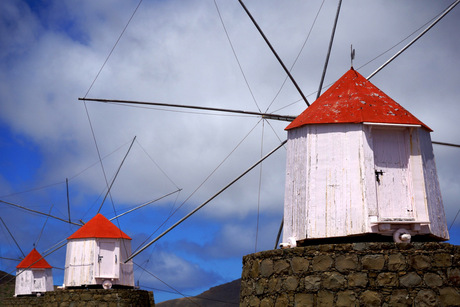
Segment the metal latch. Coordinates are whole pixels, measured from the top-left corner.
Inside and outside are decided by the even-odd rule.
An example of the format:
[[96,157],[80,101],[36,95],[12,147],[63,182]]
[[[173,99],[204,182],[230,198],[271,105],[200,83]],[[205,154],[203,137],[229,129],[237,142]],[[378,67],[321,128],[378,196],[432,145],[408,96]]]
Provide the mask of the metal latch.
[[375,170],[376,181],[380,184],[380,180],[379,176],[384,174],[385,173],[381,170],[379,171]]
[[98,255],[98,263],[100,263],[103,257],[104,256]]

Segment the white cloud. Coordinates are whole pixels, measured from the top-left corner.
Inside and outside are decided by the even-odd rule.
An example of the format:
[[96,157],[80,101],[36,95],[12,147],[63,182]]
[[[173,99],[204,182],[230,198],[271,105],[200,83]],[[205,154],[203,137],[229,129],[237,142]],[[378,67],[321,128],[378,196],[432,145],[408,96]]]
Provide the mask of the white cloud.
[[[71,203],[79,213],[88,211],[90,204],[98,208],[97,195],[104,192],[105,184],[99,164],[84,170],[99,161],[84,106],[77,98],[84,96],[136,6],[138,1],[105,1],[51,2],[31,8],[23,1],[1,1],[0,10],[0,119],[12,134],[30,142],[37,161],[11,161],[27,165],[34,162],[34,173],[27,185],[42,186],[70,178]],[[257,109],[233,55],[212,1],[144,1],[89,93],[88,97],[139,100],[251,110]],[[88,102],[87,106],[100,152],[104,156],[123,146],[104,160],[108,181],[113,177],[133,137],[138,137],[114,185],[113,194],[116,206],[132,206],[171,192],[175,188],[150,159],[149,154],[182,190],[178,203],[184,201],[223,160],[257,122],[257,118],[193,114],[179,110],[160,111],[156,109],[132,108]],[[371,80],[376,85],[435,130],[432,136],[434,140],[460,144],[460,133],[457,128],[459,65],[457,32],[460,10],[457,8],[406,52]],[[419,2],[357,1],[343,4],[325,83],[332,83],[350,68],[350,43],[356,50],[355,68],[361,66],[401,40],[449,5],[451,1]],[[262,112],[268,108],[285,78],[284,73],[237,2],[217,1],[229,35],[256,100]],[[303,2],[251,1],[246,4],[288,67],[293,63],[316,15],[321,2]],[[201,221],[206,219],[223,224],[215,240],[228,243],[228,248],[239,251],[250,250],[254,236],[237,236],[252,231],[245,223],[257,210],[259,169],[257,168],[199,212]],[[317,90],[337,4],[326,1],[304,50],[293,70],[294,76],[306,95]],[[261,130],[260,124],[248,138],[190,200],[181,213],[203,202],[260,158]],[[281,149],[264,163],[260,210],[274,220],[283,213],[285,150]],[[442,191],[449,223],[458,209],[458,149],[435,146],[435,151]],[[31,194],[9,197],[13,201],[48,205],[54,200],[59,216],[67,214],[65,186],[61,184],[52,192],[60,195],[46,195],[46,190]],[[297,115],[306,107],[302,101],[283,109],[300,98],[289,80],[269,110],[288,115]],[[265,124],[264,154],[281,142]],[[360,70],[365,77],[403,45],[399,46]],[[191,276],[199,270],[186,260],[173,257],[175,263]],[[0,195],[10,194],[14,184],[3,174]],[[286,137],[285,123],[271,122],[281,141]],[[261,246],[271,246],[274,238],[261,235]],[[270,221],[264,233],[278,229],[278,222]],[[162,264],[171,270],[170,257],[163,254]],[[311,103],[316,95],[308,96]]]

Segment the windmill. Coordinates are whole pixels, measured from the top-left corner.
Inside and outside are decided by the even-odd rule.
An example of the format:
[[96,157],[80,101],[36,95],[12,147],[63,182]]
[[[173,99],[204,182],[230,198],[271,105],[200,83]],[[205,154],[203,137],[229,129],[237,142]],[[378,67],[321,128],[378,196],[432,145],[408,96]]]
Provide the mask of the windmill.
[[358,50],[358,55],[359,53],[359,48]]

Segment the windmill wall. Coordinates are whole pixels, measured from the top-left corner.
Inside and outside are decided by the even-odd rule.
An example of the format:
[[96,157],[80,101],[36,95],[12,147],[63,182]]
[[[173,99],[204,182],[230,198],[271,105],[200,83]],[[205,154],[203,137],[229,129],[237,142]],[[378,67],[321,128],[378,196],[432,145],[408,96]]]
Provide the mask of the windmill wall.
[[460,247],[444,243],[431,242],[427,243],[366,243],[326,244],[266,251],[248,255],[243,258],[243,268],[240,297],[240,306],[460,306]]

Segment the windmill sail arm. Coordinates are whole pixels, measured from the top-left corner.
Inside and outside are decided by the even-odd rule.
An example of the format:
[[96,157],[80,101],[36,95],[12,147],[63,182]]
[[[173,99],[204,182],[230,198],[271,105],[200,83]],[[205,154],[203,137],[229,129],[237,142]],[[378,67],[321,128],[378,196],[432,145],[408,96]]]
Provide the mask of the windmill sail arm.
[[377,73],[391,62],[408,48],[427,32],[435,25],[446,15],[460,2],[460,0],[457,0],[448,7],[438,18],[434,21],[423,31],[416,37],[399,51],[392,57],[383,64],[376,70],[365,79],[369,80],[370,79]]
[[108,103],[122,104],[145,105],[158,106],[165,107],[178,108],[193,109],[211,111],[231,113],[250,115],[261,116],[264,118],[290,122],[294,120],[297,116],[275,114],[249,111],[229,109],[198,106],[173,104],[154,102],[135,101],[127,100],[104,99],[92,98],[78,98],[79,100],[88,101]]
[[70,222],[66,220],[52,215],[35,210],[27,208],[26,207],[15,204],[1,200],[0,201],[0,202],[8,205],[26,210],[32,212],[47,216],[64,222],[78,226],[82,226],[82,224],[74,223],[75,222]]

